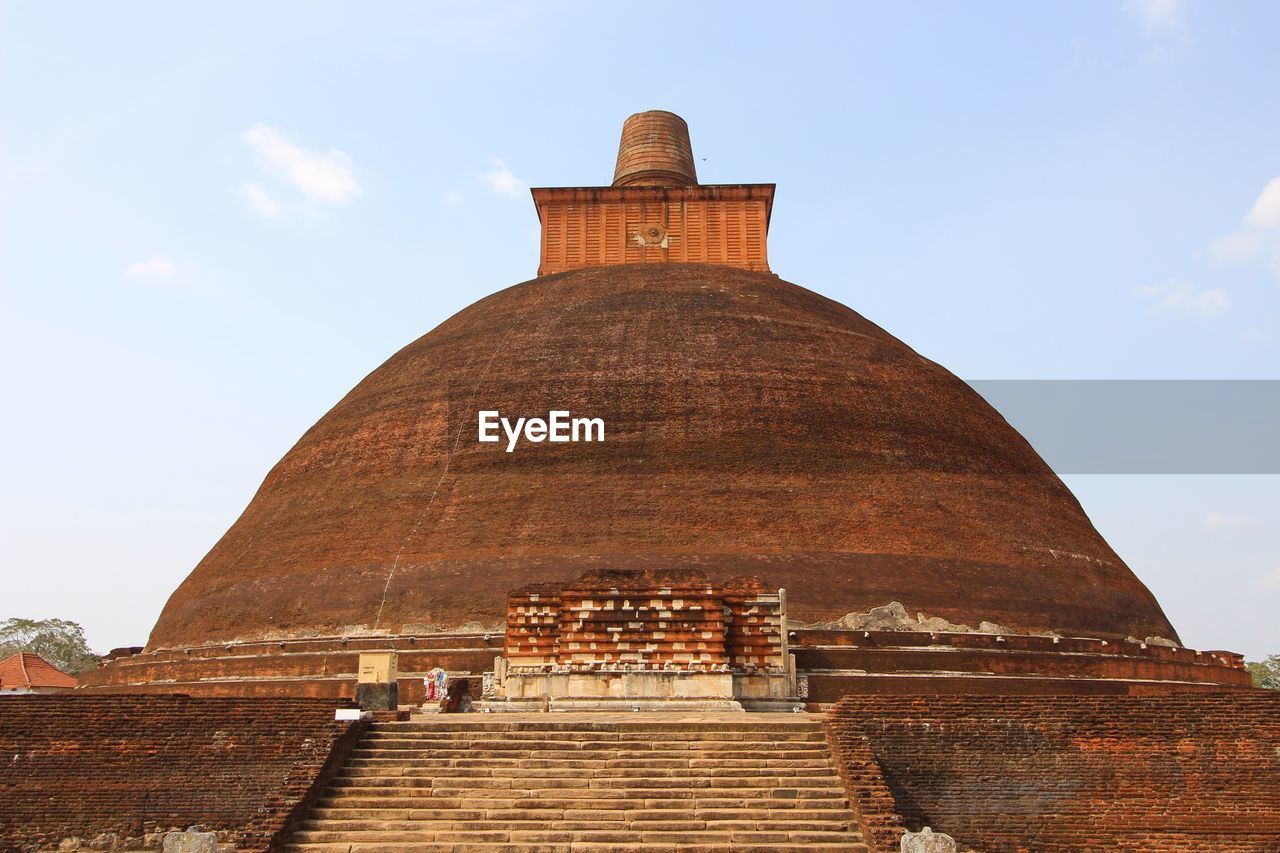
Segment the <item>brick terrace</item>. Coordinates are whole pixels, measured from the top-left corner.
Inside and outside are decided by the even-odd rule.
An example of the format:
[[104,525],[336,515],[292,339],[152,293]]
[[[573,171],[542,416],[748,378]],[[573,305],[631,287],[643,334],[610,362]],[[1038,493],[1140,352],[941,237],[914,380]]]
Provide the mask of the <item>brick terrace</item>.
[[916,830],[928,825],[982,851],[1195,851],[1274,853],[1280,849],[1280,695],[1266,690],[1139,697],[858,696],[844,699],[831,711],[828,726],[842,771],[875,850],[896,850],[903,826]]
[[106,834],[114,834],[118,845],[135,849],[161,832],[198,824],[245,849],[264,849],[305,803],[313,784],[355,741],[364,725],[333,721],[335,701],[299,699],[196,699],[174,696],[19,696],[6,700],[0,722],[0,851],[56,847],[63,838],[76,837],[87,843]]

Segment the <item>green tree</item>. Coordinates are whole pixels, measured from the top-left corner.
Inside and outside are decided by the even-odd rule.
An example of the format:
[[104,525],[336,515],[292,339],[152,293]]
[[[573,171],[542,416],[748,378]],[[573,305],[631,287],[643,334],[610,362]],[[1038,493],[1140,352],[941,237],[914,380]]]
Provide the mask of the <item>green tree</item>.
[[1271,655],[1265,661],[1257,662],[1248,662],[1246,666],[1252,676],[1254,686],[1265,689],[1280,690],[1280,655]]
[[78,623],[60,619],[35,620],[16,618],[11,618],[0,623],[0,660],[19,652],[30,652],[38,655],[60,669],[73,675],[97,667],[100,658],[88,648],[83,629]]

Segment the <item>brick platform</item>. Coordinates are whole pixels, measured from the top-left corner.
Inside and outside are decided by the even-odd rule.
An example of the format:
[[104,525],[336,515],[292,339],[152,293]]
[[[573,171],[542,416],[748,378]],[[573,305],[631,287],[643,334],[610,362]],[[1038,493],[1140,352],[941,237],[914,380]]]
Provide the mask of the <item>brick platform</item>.
[[1194,851],[1273,853],[1280,849],[1280,693],[1240,690],[1232,693],[1126,697],[857,696],[841,700],[830,713],[828,726],[851,797],[860,810],[867,835],[876,850],[895,851],[904,826],[918,831],[924,824],[985,852]]
[[933,694],[1038,695],[1144,695],[1251,688],[1251,679],[1240,654],[1222,651],[1204,651],[1094,638],[948,633],[800,629],[793,632],[789,646],[802,680],[809,709],[820,710],[849,695]]
[[420,704],[424,697],[422,679],[433,666],[447,670],[455,682],[470,678],[476,685],[473,696],[479,696],[480,674],[493,668],[494,659],[502,653],[503,634],[496,630],[492,635],[449,633],[346,638],[332,637],[284,641],[214,644],[192,648],[123,653],[101,668],[81,674],[81,690],[94,692],[179,693],[203,696],[291,696],[353,700],[360,652],[396,650],[400,675],[400,699],[403,704]]
[[0,709],[0,850],[24,850],[57,845],[67,837],[127,849],[159,844],[157,833],[199,825],[246,849],[264,849],[286,828],[332,757],[338,760],[361,732],[363,724],[333,721],[335,701],[296,699],[199,699],[171,696],[59,696],[12,697]]
[[[1096,695],[1133,695],[1249,687],[1251,680],[1238,653],[1202,651],[1096,639],[1036,636],[795,629],[787,647],[807,688],[810,709],[822,708],[850,694],[922,693],[1030,695],[1077,693]],[[360,651],[397,650],[399,654],[401,702],[414,705],[423,701],[422,677],[435,665],[447,670],[454,681],[469,679],[471,698],[479,698],[481,674],[494,668],[494,659],[504,653],[504,633],[497,631],[487,634],[445,633],[354,638],[331,637],[271,642],[233,643],[131,653],[125,649],[105,666],[79,675],[82,691],[174,693],[209,696],[292,696],[353,698]],[[544,651],[551,655],[553,638]]]

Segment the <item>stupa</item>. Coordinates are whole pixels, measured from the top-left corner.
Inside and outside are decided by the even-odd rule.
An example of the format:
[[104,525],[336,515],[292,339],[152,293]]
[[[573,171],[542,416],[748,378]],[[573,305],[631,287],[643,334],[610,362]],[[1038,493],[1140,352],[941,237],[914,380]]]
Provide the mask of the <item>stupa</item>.
[[[398,649],[404,698],[433,666],[477,680],[503,651],[509,593],[532,584],[564,584],[595,571],[697,571],[716,583],[747,575],[786,590],[789,645],[803,696],[821,705],[848,693],[930,689],[955,692],[1132,692],[1248,684],[1239,655],[1185,650],[1154,597],[1099,534],[1071,493],[1022,436],[964,382],[853,310],[773,274],[767,253],[774,184],[699,184],[687,125],[673,113],[652,110],[627,119],[611,186],[533,189],[542,231],[538,276],[474,303],[391,357],[325,414],[273,468],[241,516],[170,597],[145,648],[118,650],[104,667],[81,680],[87,688],[229,695],[351,695],[358,650]],[[550,441],[527,429],[510,442],[497,418],[554,420],[556,413],[601,424],[593,440]]]

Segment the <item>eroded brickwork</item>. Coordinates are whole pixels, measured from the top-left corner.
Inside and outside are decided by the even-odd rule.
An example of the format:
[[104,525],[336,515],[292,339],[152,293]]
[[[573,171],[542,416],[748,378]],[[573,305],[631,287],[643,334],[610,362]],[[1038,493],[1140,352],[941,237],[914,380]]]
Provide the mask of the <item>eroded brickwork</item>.
[[623,571],[600,570],[588,573],[568,585],[537,585],[512,592],[508,604],[506,656],[512,669],[554,667],[585,670],[621,666],[648,669],[738,670],[782,669],[786,666],[782,606],[778,592],[769,592],[759,580],[744,578],[715,585],[698,572]]
[[145,843],[158,845],[157,833],[199,825],[246,849],[266,849],[307,803],[308,795],[328,764],[341,759],[342,747],[353,743],[363,724],[334,721],[334,701],[299,699],[201,699],[173,696],[61,696],[15,698],[4,703],[0,726],[0,850],[22,850],[58,844],[68,837],[108,845],[135,849]]
[[1252,682],[1240,655],[1223,651],[1203,651],[1093,638],[982,634],[798,629],[793,634],[790,646],[799,673],[807,674],[809,704],[815,707],[825,706],[851,694],[915,694],[926,690],[930,693],[1015,695],[1052,695],[1070,693],[1101,695],[1133,695],[1249,687]]
[[728,616],[725,626],[725,644],[726,656],[732,668],[739,671],[778,670],[788,667],[785,616],[785,602],[776,594],[767,592],[760,583],[751,579],[737,579],[725,583],[723,595],[723,605]]
[[[546,276],[479,301],[391,359],[326,415],[272,472],[246,512],[170,600],[150,639],[149,651],[288,636],[358,636],[354,628],[412,634],[417,623],[456,628],[473,619],[490,626],[504,618],[507,592],[530,583],[569,581],[591,568],[698,568],[718,582],[740,574],[766,577],[788,591],[788,614],[806,622],[831,620],[892,601],[956,622],[989,620],[1023,632],[1052,629],[1074,637],[1176,636],[1151,596],[1097,533],[1068,491],[1009,425],[968,386],[843,306],[771,276],[710,264],[623,264]],[[479,405],[514,415],[544,415],[548,405],[605,420],[608,440],[590,444],[543,444],[508,453],[499,444],[472,441]],[[405,542],[438,481],[432,536]],[[213,662],[193,659],[176,677],[187,682]],[[499,340],[503,370],[485,373]]]
[[925,824],[955,837],[961,844],[985,851],[1231,851],[1273,853],[1280,848],[1280,695],[1266,690],[1140,697],[857,696],[841,700],[828,716],[829,731],[851,797],[857,804],[877,850],[897,850],[903,826],[918,830]]
[[456,683],[491,669],[495,657],[502,653],[503,632],[495,631],[490,635],[481,633],[384,636],[372,638],[327,638],[270,642],[222,644],[188,649],[159,650],[129,655],[124,650],[109,664],[81,675],[81,692],[123,692],[180,693],[203,696],[290,696],[353,700],[360,652],[394,650],[398,653],[400,680],[399,693],[402,704],[420,703],[424,697],[422,679],[433,666],[447,670]]
[[[1119,695],[1183,691],[1199,684],[1202,690],[1249,686],[1251,681],[1239,655],[1218,651],[1199,651],[1097,639],[961,634],[795,629],[788,648],[795,657],[799,673],[807,676],[809,702],[818,708],[851,693],[920,693],[922,673],[929,673],[930,693],[1056,694],[1066,692]],[[432,667],[441,666],[455,679],[478,679],[504,651],[504,632],[315,639],[215,645],[174,650],[118,650],[110,664],[80,675],[81,691],[182,693],[217,696],[285,696],[352,698],[361,651],[395,649],[399,655],[401,699],[406,705],[422,701],[422,678]],[[527,634],[520,666],[554,663],[561,584],[548,584],[533,611],[508,614],[508,620],[542,614],[549,632]],[[737,637],[731,629],[726,636],[726,652],[735,659]]]

